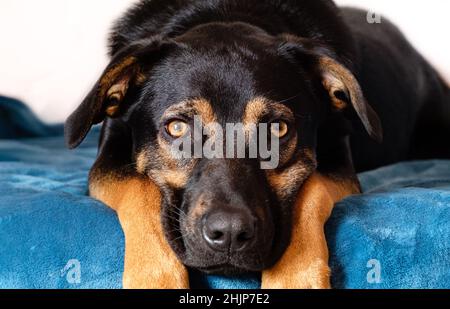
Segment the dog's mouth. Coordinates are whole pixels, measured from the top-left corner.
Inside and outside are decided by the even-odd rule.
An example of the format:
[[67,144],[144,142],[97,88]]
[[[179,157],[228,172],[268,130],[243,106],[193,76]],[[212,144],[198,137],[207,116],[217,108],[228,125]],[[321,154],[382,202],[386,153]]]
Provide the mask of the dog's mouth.
[[269,250],[263,250],[268,252],[264,255],[259,247],[249,251],[236,253],[224,252],[218,252],[210,249],[203,245],[201,245],[199,241],[194,238],[187,237],[182,239],[185,250],[182,259],[183,263],[188,267],[209,275],[236,276],[248,274],[262,271],[267,268],[266,259],[270,252]]
[[[195,269],[205,274],[209,275],[230,276],[230,277],[237,276],[247,275],[248,274],[261,272],[267,268],[265,264],[261,263],[252,263],[247,265],[246,263],[241,264],[237,263],[229,262],[219,262],[213,265],[211,261],[201,261],[204,259],[202,257],[194,258],[195,262],[191,259],[185,261],[185,265],[191,269]],[[198,263],[202,265],[198,265]]]

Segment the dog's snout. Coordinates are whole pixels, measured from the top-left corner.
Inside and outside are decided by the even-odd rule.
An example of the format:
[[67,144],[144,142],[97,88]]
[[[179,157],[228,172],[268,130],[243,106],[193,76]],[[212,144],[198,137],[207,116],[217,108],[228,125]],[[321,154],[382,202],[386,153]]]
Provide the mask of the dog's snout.
[[201,160],[196,167],[197,171],[194,175],[183,195],[184,209],[187,209],[187,215],[181,221],[181,229],[184,234],[185,244],[190,258],[200,261],[202,271],[210,273],[232,274],[243,271],[261,271],[265,265],[265,259],[269,254],[273,244],[274,232],[274,223],[272,215],[270,190],[261,190],[261,183],[264,183],[265,177],[264,173],[259,170],[259,165],[253,161],[227,160]]
[[202,231],[204,239],[213,250],[235,252],[242,251],[252,244],[256,235],[256,219],[247,212],[239,210],[225,210],[217,210],[204,217],[203,222],[203,227]]

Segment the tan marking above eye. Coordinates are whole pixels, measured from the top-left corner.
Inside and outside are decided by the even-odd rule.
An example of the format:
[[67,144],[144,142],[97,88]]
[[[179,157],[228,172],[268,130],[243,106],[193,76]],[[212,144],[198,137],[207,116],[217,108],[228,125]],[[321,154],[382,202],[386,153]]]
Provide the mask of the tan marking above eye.
[[166,128],[168,134],[175,138],[180,138],[184,136],[188,133],[189,129],[189,125],[185,122],[178,120],[174,120],[169,123]]
[[217,121],[216,116],[209,101],[202,99],[190,99],[192,100],[187,100],[172,106],[167,109],[164,114],[161,120],[172,119],[179,117],[179,115],[190,118],[194,118],[196,116],[200,116],[203,123],[205,124],[209,124]]
[[280,103],[275,102],[263,97],[256,97],[250,101],[247,105],[242,121],[246,126],[251,124],[255,124],[260,123],[263,118],[272,112],[276,110],[276,117],[294,121],[294,115],[292,111],[286,106]]
[[289,132],[289,127],[287,123],[283,121],[279,121],[279,122],[272,123],[271,128],[271,133],[275,136],[279,138],[282,138],[286,136]]

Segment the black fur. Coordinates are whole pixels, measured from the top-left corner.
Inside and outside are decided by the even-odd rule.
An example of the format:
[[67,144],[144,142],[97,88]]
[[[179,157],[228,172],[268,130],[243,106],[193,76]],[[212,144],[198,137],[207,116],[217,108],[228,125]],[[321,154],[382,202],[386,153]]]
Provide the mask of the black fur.
[[[93,171],[107,173],[112,171],[126,178],[136,172],[131,167],[141,149],[154,149],[163,126],[159,121],[167,108],[188,98],[202,97],[210,101],[221,123],[239,122],[248,101],[259,95],[287,105],[296,116],[295,129],[299,140],[295,155],[278,169],[287,169],[300,159],[309,174],[314,170],[343,177],[354,177],[354,173],[405,160],[431,158],[450,158],[450,96],[448,87],[429,64],[411,46],[394,26],[384,19],[381,24],[368,24],[364,11],[337,8],[332,1],[322,0],[149,0],[141,1],[116,23],[110,39],[110,55],[114,59],[108,69],[114,68],[123,58],[132,54],[148,79],[143,84],[131,83],[117,118],[107,118],[104,124],[99,156]],[[158,183],[164,195],[163,222],[169,242],[186,265],[209,272],[257,271],[271,266],[278,260],[289,243],[291,207],[302,181],[291,184],[290,195],[282,198],[276,195],[254,162],[247,161],[217,162],[199,161],[186,188],[175,189],[163,183]],[[188,236],[185,218],[173,218],[174,206],[187,213],[200,192],[214,192],[212,199],[237,203],[254,213],[259,206],[265,210],[259,218],[258,228],[262,236],[247,251],[232,255],[214,252],[202,243],[198,233]],[[370,138],[354,109],[337,112],[331,108],[329,96],[323,87],[317,72],[317,54],[326,54],[349,69],[356,76],[368,101],[380,118],[384,133],[384,141],[379,143]],[[76,147],[92,124],[105,119],[105,102],[97,99],[102,80],[79,109],[67,122],[66,133],[69,146]],[[285,33],[304,39],[305,44],[287,42]],[[305,159],[304,152],[309,149],[315,152],[317,161]],[[373,117],[365,125],[368,130],[378,120]],[[347,142],[348,135],[351,139],[351,154]]]

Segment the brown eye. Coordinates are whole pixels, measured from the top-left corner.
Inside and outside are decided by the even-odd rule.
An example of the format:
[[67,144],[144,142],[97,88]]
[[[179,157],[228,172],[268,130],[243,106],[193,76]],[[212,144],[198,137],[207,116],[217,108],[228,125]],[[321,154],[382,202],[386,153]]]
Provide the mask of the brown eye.
[[287,123],[283,121],[281,121],[277,123],[272,123],[271,128],[271,133],[275,136],[281,139],[282,138],[283,138],[287,135],[289,131],[289,127]]
[[169,123],[166,128],[168,134],[173,137],[176,138],[180,138],[186,135],[189,129],[189,128],[188,124],[182,121],[176,120]]

